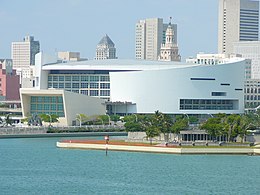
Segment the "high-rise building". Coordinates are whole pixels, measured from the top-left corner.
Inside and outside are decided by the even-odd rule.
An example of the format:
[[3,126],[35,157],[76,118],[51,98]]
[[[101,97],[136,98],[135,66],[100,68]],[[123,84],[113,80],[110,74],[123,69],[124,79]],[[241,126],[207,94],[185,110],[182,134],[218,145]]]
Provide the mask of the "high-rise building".
[[35,65],[35,56],[40,50],[40,45],[39,41],[35,41],[33,36],[26,36],[23,40],[22,42],[12,42],[12,50],[13,68],[15,69],[20,68],[27,67],[31,65]]
[[[136,59],[158,60],[158,57],[160,54],[161,43],[165,43],[166,37],[166,31],[168,27],[168,24],[163,24],[163,19],[159,18],[148,18],[150,19],[141,20],[136,23],[135,42],[135,55]],[[171,24],[172,28],[174,32],[174,43],[177,44],[177,25],[175,24]]]
[[13,62],[13,68],[16,69],[17,74],[20,76],[20,83],[22,87],[32,87],[33,85],[33,71],[35,63],[35,55],[40,52],[40,45],[39,41],[35,41],[33,36],[27,36],[20,42],[12,42],[12,45],[11,54]]
[[95,59],[97,60],[112,59],[116,59],[116,50],[115,45],[112,40],[111,40],[107,34],[100,40],[100,41],[97,46],[96,51],[96,55]]
[[219,53],[225,53],[229,54],[233,52],[233,43],[240,41],[257,41],[259,36],[259,1],[245,0],[219,0],[219,19],[218,26],[219,24],[218,31],[218,49]]
[[251,61],[251,78],[254,79],[260,79],[260,41],[242,41],[233,43],[234,48],[233,51],[233,52],[237,54],[241,54],[243,58],[252,60]]
[[174,31],[171,24],[171,20],[167,28],[165,35],[165,43],[162,43],[161,45],[160,54],[158,58],[159,60],[164,61],[180,61],[181,59],[181,57],[178,52],[178,47],[175,40],[174,39]]

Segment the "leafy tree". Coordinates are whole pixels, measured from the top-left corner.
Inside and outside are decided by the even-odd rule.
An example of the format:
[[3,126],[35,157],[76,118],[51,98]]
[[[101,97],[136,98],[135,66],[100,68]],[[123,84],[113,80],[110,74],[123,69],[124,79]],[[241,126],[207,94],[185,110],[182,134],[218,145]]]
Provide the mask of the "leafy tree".
[[120,116],[118,115],[110,115],[110,117],[111,121],[112,121],[116,122],[120,120]]
[[221,122],[222,120],[222,115],[220,115],[215,118],[209,118],[203,125],[202,123],[201,129],[203,129],[210,135],[215,139],[217,137],[222,135],[224,131],[225,127],[225,124]]
[[179,134],[181,130],[185,130],[188,126],[188,119],[186,118],[182,118],[178,117],[175,121],[171,128],[171,132],[177,134]]
[[238,133],[240,118],[240,116],[238,115],[233,114],[231,115],[230,115],[224,118],[225,128],[227,131],[228,140],[229,142],[234,140],[235,137],[237,137]]
[[10,114],[8,114],[5,116],[5,120],[6,126],[11,125],[12,125],[12,121],[10,117]]
[[141,123],[138,123],[130,121],[128,123],[127,121],[124,125],[127,132],[136,132],[143,131],[143,128]]
[[101,121],[103,125],[106,124],[110,123],[109,122],[109,116],[105,115],[99,115],[98,117],[97,115],[97,120]]
[[50,115],[43,113],[44,114],[40,114],[40,116],[41,120],[45,122],[49,122],[50,124],[53,123],[58,122],[59,116],[55,114],[50,114]]
[[198,118],[194,116],[190,116],[189,118],[189,122],[193,124],[194,124],[198,123],[199,119]]
[[153,138],[160,135],[160,133],[159,129],[154,126],[150,125],[148,126],[146,126],[145,130],[147,137],[148,139],[149,137],[150,143],[152,146],[152,138]]
[[80,127],[82,123],[83,125],[86,121],[87,123],[87,120],[90,118],[85,114],[77,114],[76,116],[76,120],[78,120],[80,124]]

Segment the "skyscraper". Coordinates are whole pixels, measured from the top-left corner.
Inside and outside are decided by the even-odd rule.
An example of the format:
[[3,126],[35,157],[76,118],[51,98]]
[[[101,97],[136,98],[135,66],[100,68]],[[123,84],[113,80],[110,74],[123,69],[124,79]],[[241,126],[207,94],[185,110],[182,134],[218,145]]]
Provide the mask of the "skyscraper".
[[[162,43],[161,45],[160,54],[158,58],[159,60],[164,61],[180,61],[181,59],[181,57],[178,52],[178,47],[176,43],[175,44],[176,40],[174,40],[174,31],[173,29],[170,21],[167,28],[165,35],[165,43]],[[169,19],[171,20],[171,18]]]
[[26,36],[23,40],[22,42],[12,42],[11,57],[12,55],[13,64],[13,68],[16,69],[17,74],[20,76],[20,82],[21,86],[25,88],[34,86],[33,73],[35,62],[35,55],[40,52],[40,45],[39,41],[35,41],[33,36]]
[[[166,35],[165,35],[168,24],[163,24],[163,19],[159,18],[148,18],[150,19],[141,20],[136,23],[135,42],[135,55],[136,59],[158,60],[158,57],[160,54],[161,43],[165,43]],[[174,32],[174,43],[177,44],[177,25],[175,24],[171,24]]]
[[240,41],[257,41],[259,36],[259,1],[245,0],[219,0],[219,19],[218,26],[219,24],[218,31],[218,49],[219,53],[225,53],[229,54],[233,52],[233,43]]
[[11,50],[13,62],[13,67],[14,69],[21,68],[26,68],[31,65],[35,65],[35,56],[40,50],[40,45],[39,41],[35,41],[33,36],[26,36],[23,40],[22,42],[12,42],[12,52]]
[[111,40],[107,34],[100,40],[100,41],[97,46],[96,51],[96,55],[95,59],[97,60],[112,59],[116,59],[116,50],[115,45],[112,40]]

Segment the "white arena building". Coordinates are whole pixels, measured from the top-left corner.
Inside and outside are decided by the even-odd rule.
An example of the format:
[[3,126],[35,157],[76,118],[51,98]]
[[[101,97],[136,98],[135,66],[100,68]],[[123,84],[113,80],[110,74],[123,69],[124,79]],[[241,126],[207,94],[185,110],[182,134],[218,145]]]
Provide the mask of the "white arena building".
[[[25,118],[33,112],[50,114],[57,112],[46,105],[46,111],[40,105],[39,110],[35,102],[35,96],[39,96],[43,97],[53,96],[55,90],[63,90],[67,93],[56,93],[63,97],[63,109],[67,111],[61,116],[65,126],[75,123],[76,113],[93,114],[118,114],[123,115],[133,113],[153,113],[157,110],[169,114],[189,114],[244,113],[244,86],[245,60],[241,58],[232,58],[228,63],[213,65],[201,65],[189,63],[179,62],[147,61],[141,60],[120,60],[116,59],[112,60],[88,61],[82,61],[62,63],[57,63],[56,59],[48,57],[42,53],[36,54],[35,89],[22,89],[21,92],[22,102],[23,114]],[[74,110],[70,112],[72,101],[79,110]],[[72,92],[76,95],[65,95]],[[88,95],[94,97],[89,99]],[[89,106],[91,105],[99,105],[101,106]]]

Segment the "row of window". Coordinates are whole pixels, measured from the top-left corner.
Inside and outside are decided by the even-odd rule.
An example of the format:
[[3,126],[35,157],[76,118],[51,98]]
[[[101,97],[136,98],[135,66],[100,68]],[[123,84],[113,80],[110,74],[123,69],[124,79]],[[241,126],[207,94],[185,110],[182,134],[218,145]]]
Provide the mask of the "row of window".
[[105,97],[110,96],[110,90],[99,90],[101,91],[97,90],[87,90],[83,89],[79,90],[74,90],[66,89],[66,91],[74,92],[75,93],[79,93],[90,96],[103,96]]
[[42,113],[55,114],[59,116],[60,117],[64,117],[64,109],[62,96],[31,96],[30,113],[36,113],[40,114]]
[[110,80],[109,76],[107,75],[102,75],[98,76],[94,75],[90,76],[91,75],[64,75],[66,76],[62,75],[49,75],[48,77],[48,81],[70,81],[68,82],[75,81],[91,81],[96,82],[100,81],[109,82]]
[[260,100],[260,95],[245,95],[245,100]]
[[110,89],[110,83],[64,83],[48,82],[48,88],[57,88],[61,89],[68,88],[75,88],[80,89],[78,88],[83,88],[98,89],[98,88],[103,89]]
[[63,101],[62,96],[31,96],[31,103],[63,103]]
[[238,100],[224,100],[206,99],[181,99],[180,102],[180,110],[234,110],[234,102]]

